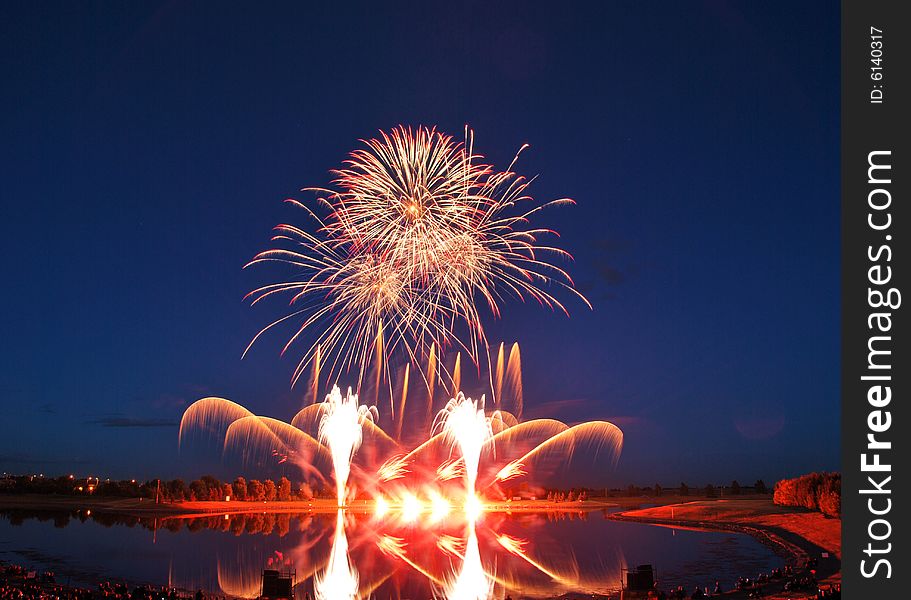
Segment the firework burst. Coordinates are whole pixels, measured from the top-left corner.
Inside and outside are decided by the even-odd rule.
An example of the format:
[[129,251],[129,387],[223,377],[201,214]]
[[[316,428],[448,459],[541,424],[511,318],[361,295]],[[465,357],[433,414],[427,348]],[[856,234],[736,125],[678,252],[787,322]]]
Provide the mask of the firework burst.
[[386,357],[399,350],[414,364],[438,349],[455,348],[466,351],[476,365],[487,340],[479,312],[483,305],[496,317],[505,298],[531,299],[549,308],[568,311],[547,288],[563,288],[587,304],[566,272],[546,257],[570,258],[565,251],[538,242],[553,231],[528,227],[532,215],[547,206],[573,203],[566,198],[538,204],[526,193],[530,181],[512,171],[518,155],[505,171],[498,171],[473,150],[473,133],[466,128],[464,143],[429,127],[399,127],[363,142],[366,147],[353,151],[341,170],[334,171],[333,189],[307,188],[320,194],[319,203],[329,210],[324,219],[298,201],[288,201],[305,210],[317,226],[314,233],[289,224],[278,225],[273,240],[288,246],[259,253],[249,264],[275,261],[292,265],[300,271],[300,278],[259,287],[248,295],[254,304],[277,293],[290,296],[291,312],[259,331],[250,344],[271,328],[297,317],[296,329],[283,349],[283,353],[310,331],[317,331],[291,378],[294,384],[313,361],[325,361],[330,377],[354,369],[362,382],[371,353],[381,353]]

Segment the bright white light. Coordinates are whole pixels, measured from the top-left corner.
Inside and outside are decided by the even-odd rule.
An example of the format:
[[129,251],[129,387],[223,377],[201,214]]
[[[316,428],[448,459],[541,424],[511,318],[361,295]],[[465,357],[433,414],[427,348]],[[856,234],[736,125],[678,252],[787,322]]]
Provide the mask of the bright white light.
[[466,481],[466,491],[469,495],[474,496],[478,467],[481,451],[484,445],[492,436],[490,421],[484,414],[484,396],[478,401],[467,398],[460,392],[456,398],[450,400],[445,407],[437,416],[436,427],[440,427],[451,444],[459,447],[464,461]]
[[430,514],[430,519],[431,523],[437,523],[446,517],[450,512],[452,508],[448,500],[435,491],[430,492],[431,507]]
[[416,521],[422,511],[422,505],[418,498],[412,494],[408,493],[402,498],[401,513],[401,520],[407,523]]
[[376,518],[381,518],[388,512],[389,508],[389,504],[385,498],[379,495],[375,500],[375,509],[374,513]]
[[483,512],[483,503],[478,497],[472,494],[466,498],[466,500],[463,509],[469,522],[473,524],[480,516]]
[[353,600],[358,598],[358,586],[359,578],[358,573],[348,557],[348,543],[346,535],[343,513],[340,509],[337,513],[337,522],[330,557],[325,569],[321,572],[314,575],[314,590],[316,600]]
[[319,439],[329,447],[332,457],[337,490],[338,507],[345,506],[347,481],[350,474],[350,463],[362,440],[362,421],[366,418],[372,418],[374,409],[358,405],[358,396],[352,393],[350,387],[344,398],[338,386],[333,386],[332,390],[323,403],[324,412],[319,424]]
[[491,597],[493,590],[493,581],[485,571],[481,562],[477,536],[473,524],[469,530],[465,545],[465,556],[459,573],[445,582],[444,589],[444,595],[447,600],[485,600]]

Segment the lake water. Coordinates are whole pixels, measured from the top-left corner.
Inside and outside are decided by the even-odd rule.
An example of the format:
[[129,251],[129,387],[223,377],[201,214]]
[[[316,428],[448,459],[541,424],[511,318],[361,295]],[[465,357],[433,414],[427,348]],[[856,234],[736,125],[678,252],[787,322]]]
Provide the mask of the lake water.
[[620,588],[621,569],[646,563],[654,565],[663,590],[678,584],[712,586],[717,578],[728,589],[740,575],[751,577],[783,565],[783,560],[752,537],[735,533],[692,531],[609,520],[603,511],[583,513],[484,513],[472,529],[462,518],[420,519],[410,523],[364,514],[252,514],[156,519],[68,512],[32,512],[0,510],[0,559],[55,572],[58,582],[92,586],[103,580],[168,585],[188,590],[203,589],[214,594],[246,598],[259,596],[262,569],[274,568],[294,571],[298,599],[308,598],[315,586],[329,597],[343,597],[355,589],[362,597],[415,599],[489,596],[547,598],[572,593],[610,595]]

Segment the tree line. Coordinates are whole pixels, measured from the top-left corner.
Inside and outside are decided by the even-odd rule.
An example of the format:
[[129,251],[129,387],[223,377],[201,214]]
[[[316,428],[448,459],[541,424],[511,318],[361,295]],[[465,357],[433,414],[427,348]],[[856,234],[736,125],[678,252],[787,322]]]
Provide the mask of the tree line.
[[0,481],[0,492],[24,494],[45,494],[131,498],[146,498],[169,502],[196,501],[248,501],[252,502],[308,500],[328,495],[330,490],[314,489],[307,483],[302,483],[294,487],[289,479],[283,476],[278,480],[265,479],[261,480],[238,477],[232,482],[222,482],[209,474],[187,483],[182,479],[163,480],[153,479],[141,483],[134,480],[117,480],[64,476],[51,478],[37,475],[4,476]]
[[[683,482],[676,486],[663,486],[659,484],[652,486],[644,486],[630,485],[625,488],[592,488],[588,487],[560,488],[545,488],[544,495],[549,500],[560,502],[565,501],[579,500],[580,496],[584,499],[592,498],[629,497],[696,496],[712,497],[725,496],[735,496],[745,494],[766,494],[770,492],[763,480],[759,479],[751,486],[744,486],[735,480],[728,485],[717,485],[709,484],[703,487],[691,486]],[[508,495],[527,495],[527,491],[520,486],[517,490],[511,489],[507,491]]]
[[247,501],[251,502],[304,500],[313,498],[312,490],[304,484],[294,491],[290,480],[283,476],[277,482],[270,479],[259,480],[255,479],[247,480],[243,477],[238,477],[232,482],[222,482],[212,476],[206,475],[187,484],[181,479],[162,481],[160,486],[156,485],[155,490],[149,490],[161,500],[174,502],[189,501]]
[[[38,475],[8,475],[0,478],[0,493],[76,495],[93,495],[102,497],[145,498],[168,502],[199,501],[244,501],[248,502],[299,501],[333,496],[334,490],[304,483],[295,486],[286,476],[277,480],[236,478],[230,482],[222,482],[209,474],[187,483],[183,479],[161,480],[154,479],[140,483],[135,480],[115,480],[69,476],[45,477]],[[745,494],[765,494],[769,491],[761,478],[751,486],[741,486],[736,480],[725,486],[707,485],[703,487],[692,487],[685,483],[666,487],[659,484],[648,487],[630,485],[626,488],[592,488],[586,487],[537,489],[536,497],[558,502],[585,500],[591,498],[622,497],[701,496],[705,497],[734,496]],[[783,479],[774,485],[773,501],[779,505],[800,507],[819,511],[829,516],[840,516],[841,502],[841,473],[811,473],[792,479]],[[521,484],[518,489],[507,490],[506,497],[529,497],[532,488]]]
[[801,507],[813,510],[817,510],[828,516],[836,517],[840,516],[841,504],[841,474],[837,472],[815,472],[790,479],[784,479],[776,483],[773,496],[773,502],[779,505]]

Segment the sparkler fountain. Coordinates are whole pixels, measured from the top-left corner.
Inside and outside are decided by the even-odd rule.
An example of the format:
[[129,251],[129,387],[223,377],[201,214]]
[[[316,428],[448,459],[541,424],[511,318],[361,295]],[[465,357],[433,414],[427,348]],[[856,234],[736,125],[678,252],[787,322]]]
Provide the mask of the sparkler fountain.
[[492,437],[491,421],[484,412],[485,396],[476,401],[459,392],[456,398],[451,399],[435,420],[433,431],[440,429],[451,448],[458,446],[464,466],[466,490],[464,508],[467,520],[467,532],[461,566],[456,575],[445,582],[444,595],[447,600],[483,600],[490,597],[493,583],[484,569],[481,560],[475,524],[482,507],[476,492],[477,473],[482,449]]
[[456,398],[450,400],[444,409],[439,412],[432,431],[441,431],[451,447],[458,446],[464,463],[466,486],[465,508],[468,513],[475,513],[477,508],[476,485],[479,461],[482,449],[492,435],[490,419],[484,413],[484,396],[478,401],[467,398],[460,391]]
[[338,507],[344,507],[347,495],[347,483],[350,473],[351,460],[363,440],[362,424],[365,419],[374,419],[377,414],[376,407],[358,406],[358,396],[349,389],[347,394],[343,397],[338,386],[333,386],[332,390],[323,403],[323,414],[319,424],[319,441],[327,445],[331,453],[336,485]]

